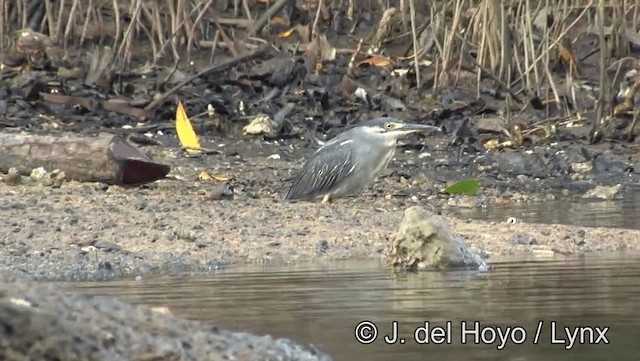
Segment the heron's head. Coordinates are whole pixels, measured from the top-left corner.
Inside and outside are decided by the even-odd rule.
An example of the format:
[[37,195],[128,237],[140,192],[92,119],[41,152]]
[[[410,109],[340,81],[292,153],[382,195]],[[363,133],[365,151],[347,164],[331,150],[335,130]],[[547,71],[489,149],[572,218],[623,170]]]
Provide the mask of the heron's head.
[[383,117],[374,119],[360,125],[361,129],[367,134],[390,141],[394,141],[402,136],[413,133],[422,132],[441,131],[441,128],[434,126],[411,123],[406,123],[394,118]]

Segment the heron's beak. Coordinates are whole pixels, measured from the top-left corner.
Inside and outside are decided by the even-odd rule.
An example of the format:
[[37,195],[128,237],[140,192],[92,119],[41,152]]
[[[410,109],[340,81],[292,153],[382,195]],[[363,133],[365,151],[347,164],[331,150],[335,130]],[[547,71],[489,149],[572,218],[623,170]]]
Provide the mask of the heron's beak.
[[423,132],[425,133],[434,131],[439,132],[443,131],[442,130],[441,128],[434,126],[426,125],[411,123],[405,123],[400,127],[396,129],[397,131],[402,133],[405,134],[409,134],[419,132]]

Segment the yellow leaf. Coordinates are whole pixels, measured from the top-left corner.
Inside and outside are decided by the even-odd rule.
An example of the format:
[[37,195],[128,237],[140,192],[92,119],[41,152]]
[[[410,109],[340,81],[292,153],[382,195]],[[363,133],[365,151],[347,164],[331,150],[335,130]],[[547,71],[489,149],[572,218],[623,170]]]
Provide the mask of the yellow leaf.
[[229,177],[223,176],[214,175],[208,172],[204,171],[202,171],[199,175],[199,179],[202,180],[209,181],[213,180],[222,182],[226,182],[229,181]]
[[365,59],[358,64],[358,68],[364,65],[382,67],[390,66],[391,62],[389,59],[383,57],[375,56],[373,56],[366,59]]
[[201,148],[198,137],[195,132],[181,102],[179,100],[176,112],[176,131],[180,142],[183,148],[186,148],[187,153],[196,154],[202,152],[198,149]]
[[287,38],[292,35],[295,30],[295,28],[291,28],[277,35],[279,39],[280,38]]
[[213,179],[210,174],[204,171],[203,171],[199,174],[198,178],[201,180],[207,180],[205,181],[211,180]]

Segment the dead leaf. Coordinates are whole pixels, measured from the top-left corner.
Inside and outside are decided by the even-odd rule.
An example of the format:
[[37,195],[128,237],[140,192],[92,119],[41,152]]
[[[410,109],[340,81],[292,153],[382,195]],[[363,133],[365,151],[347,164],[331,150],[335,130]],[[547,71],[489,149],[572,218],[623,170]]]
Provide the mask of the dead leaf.
[[294,32],[297,29],[293,28],[291,28],[287,30],[278,34],[277,37],[280,38],[287,38],[291,36]]
[[367,66],[386,67],[390,65],[391,65],[391,63],[390,59],[382,57],[376,56],[372,56],[368,58],[361,61],[357,66],[360,67],[367,65]]
[[273,121],[269,115],[264,114],[260,114],[253,118],[253,119],[248,125],[243,128],[243,133],[246,135],[276,135],[276,130],[277,124]]
[[513,142],[511,141],[499,142],[500,141],[496,139],[492,139],[484,143],[484,145],[485,149],[489,150],[493,150],[502,149],[513,146]]
[[176,112],[176,131],[180,142],[183,148],[185,148],[187,152],[193,154],[197,154],[201,152],[200,148],[201,148],[199,140],[194,130],[181,102],[179,100]]
[[208,181],[215,181],[226,182],[230,180],[230,178],[225,176],[215,175],[205,171],[203,171],[199,174],[198,178],[201,180]]
[[564,39],[557,45],[558,49],[558,56],[559,60],[563,65],[567,71],[572,71],[576,74],[580,74],[579,63],[578,65],[578,60],[571,48],[571,43],[568,39]]

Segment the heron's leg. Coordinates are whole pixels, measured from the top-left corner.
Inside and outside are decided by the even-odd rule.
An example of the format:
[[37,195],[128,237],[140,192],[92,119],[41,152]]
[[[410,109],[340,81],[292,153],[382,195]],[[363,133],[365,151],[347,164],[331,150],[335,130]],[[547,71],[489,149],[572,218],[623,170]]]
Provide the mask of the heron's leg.
[[330,202],[331,201],[330,196],[329,194],[326,194],[323,198],[321,202],[322,204],[326,204]]

